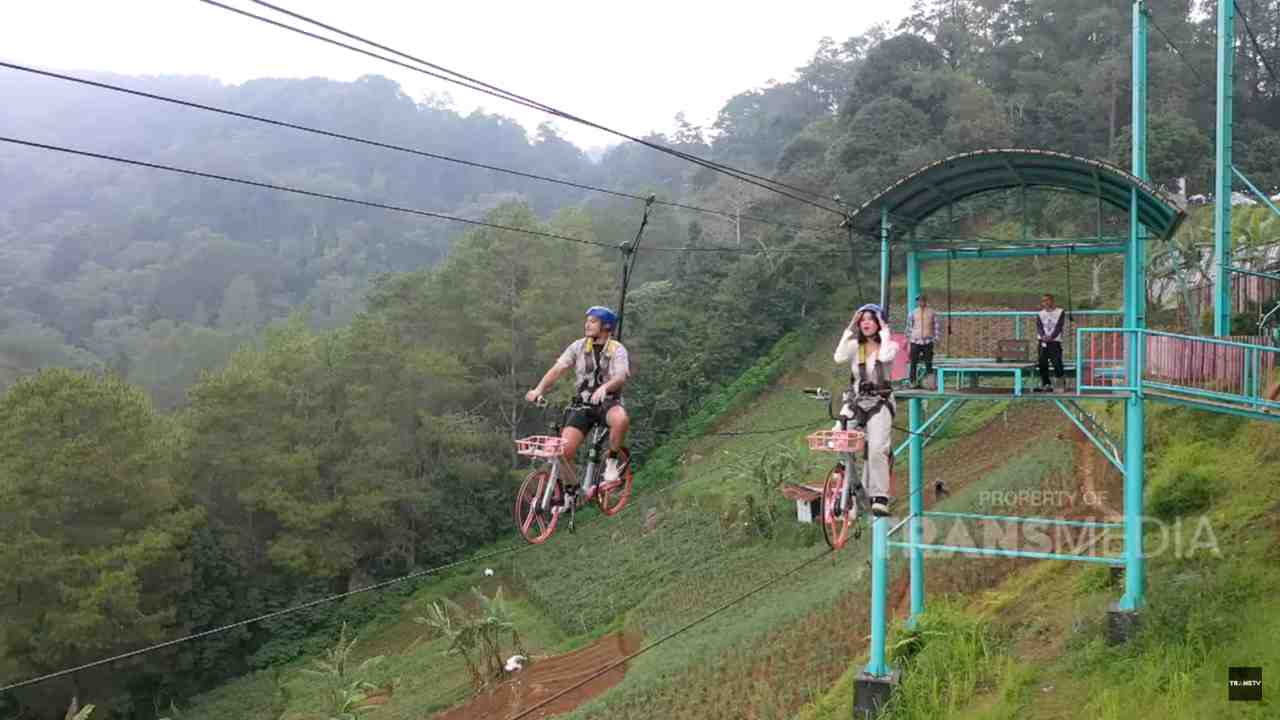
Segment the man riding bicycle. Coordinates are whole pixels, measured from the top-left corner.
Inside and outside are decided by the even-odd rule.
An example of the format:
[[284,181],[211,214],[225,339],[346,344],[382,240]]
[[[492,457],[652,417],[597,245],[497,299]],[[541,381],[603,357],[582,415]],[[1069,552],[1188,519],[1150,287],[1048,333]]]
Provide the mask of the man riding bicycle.
[[[564,442],[563,460],[571,463],[581,442],[594,425],[603,424],[609,428],[609,447],[606,458],[603,482],[610,483],[620,480],[621,470],[618,455],[629,427],[629,418],[623,405],[622,389],[630,373],[628,352],[621,343],[610,338],[618,318],[611,309],[601,306],[593,306],[587,310],[583,338],[571,343],[537,385],[526,394],[528,402],[537,402],[570,367],[574,368],[576,378],[575,399],[586,405],[572,408],[560,435]],[[591,486],[582,488],[588,500],[592,498],[596,488]]]

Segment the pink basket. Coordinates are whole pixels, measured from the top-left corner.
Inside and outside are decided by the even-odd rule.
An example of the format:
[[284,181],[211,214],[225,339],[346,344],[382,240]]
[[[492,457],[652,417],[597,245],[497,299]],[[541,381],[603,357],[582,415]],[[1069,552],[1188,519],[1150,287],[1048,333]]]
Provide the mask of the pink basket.
[[563,453],[564,442],[562,438],[550,436],[532,436],[516,440],[517,453],[524,456],[543,458],[550,458],[559,456]]
[[831,430],[812,433],[807,437],[810,450],[845,453],[850,452],[858,452],[863,448],[864,434],[859,431],[848,431]]

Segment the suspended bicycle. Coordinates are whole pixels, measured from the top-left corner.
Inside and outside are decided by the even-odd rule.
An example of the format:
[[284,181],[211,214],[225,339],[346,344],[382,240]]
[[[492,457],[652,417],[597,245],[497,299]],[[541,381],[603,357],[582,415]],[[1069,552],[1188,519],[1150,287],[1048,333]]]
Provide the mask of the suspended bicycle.
[[[614,516],[624,508],[630,497],[632,482],[629,451],[625,447],[618,450],[619,478],[611,482],[603,482],[603,460],[610,429],[603,423],[596,423],[587,434],[588,458],[580,485],[574,465],[563,457],[565,443],[560,434],[570,413],[589,408],[588,404],[576,399],[564,408],[550,435],[534,435],[515,441],[518,454],[544,461],[528,474],[518,489],[513,511],[513,518],[521,534],[529,543],[538,544],[546,542],[554,532],[561,515],[568,513],[570,531],[574,532],[576,511],[593,501],[605,515]],[[544,409],[548,405],[544,399],[535,404]],[[589,498],[583,487],[592,489]]]
[[[851,533],[855,539],[861,537],[863,527],[858,518],[871,508],[863,479],[866,458],[865,421],[856,422],[857,414],[852,410],[853,396],[851,391],[844,391],[840,413],[834,414],[831,394],[823,388],[808,388],[803,392],[818,400],[826,400],[828,417],[838,423],[834,429],[815,432],[806,437],[811,451],[837,453],[838,460],[835,466],[827,473],[821,498],[822,529],[827,543],[833,549],[840,549],[846,544]],[[889,473],[892,478],[892,456]],[[860,468],[856,459],[862,459]]]

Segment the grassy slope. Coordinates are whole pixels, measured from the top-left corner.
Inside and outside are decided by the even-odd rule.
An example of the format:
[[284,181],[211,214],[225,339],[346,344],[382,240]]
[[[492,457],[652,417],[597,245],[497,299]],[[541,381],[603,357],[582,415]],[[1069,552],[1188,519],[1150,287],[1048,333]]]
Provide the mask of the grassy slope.
[[[497,577],[522,590],[515,604],[535,652],[564,651],[609,630],[626,626],[652,640],[825,549],[818,528],[794,524],[790,502],[757,505],[777,515],[766,538],[759,518],[745,511],[745,497],[780,499],[775,489],[763,490],[757,472],[761,457],[783,464],[786,478],[820,481],[826,462],[802,451],[804,430],[725,437],[699,436],[697,431],[755,431],[806,424],[825,426],[823,407],[798,392],[799,387],[819,384],[839,386],[842,372],[829,361],[840,310],[818,320],[819,336],[803,333],[784,341],[722,397],[710,398],[706,412],[689,423],[695,430],[677,437],[636,483],[640,489],[631,508],[614,519],[584,521],[575,537],[562,532],[552,543],[496,562]],[[773,587],[739,607],[645,655],[634,664],[625,682],[579,711],[579,717],[650,717],[658,706],[670,717],[704,717],[731,705],[781,718],[822,691],[864,644],[861,630],[846,625],[835,639],[811,618],[838,613],[842,620],[865,611],[865,554],[857,543],[836,557]],[[392,702],[375,713],[379,718],[423,717],[462,698],[467,678],[458,659],[442,657],[439,642],[414,642],[422,633],[412,620],[431,599],[456,594],[483,580],[479,564],[426,584],[406,605],[401,619],[364,630],[366,653],[389,656],[370,679],[377,683],[397,677],[402,680]],[[183,718],[270,718],[280,700],[271,671],[251,675],[198,699]],[[318,686],[294,667],[282,668],[291,718],[318,711]],[[973,407],[954,422],[948,435],[968,436],[1004,410],[999,406]],[[776,669],[769,682],[759,682],[760,668],[743,670],[741,658],[752,657]],[[941,453],[958,441],[940,437],[934,447]],[[657,486],[681,481],[671,493],[657,493]]]
[[[1104,641],[1106,607],[1119,595],[1104,569],[1063,563],[1031,563],[991,590],[953,599],[928,620],[937,633],[911,661],[900,697],[905,700],[888,715],[897,718],[1130,718],[1276,717],[1274,697],[1263,704],[1227,703],[1225,679],[1229,665],[1280,666],[1280,486],[1280,424],[1246,423],[1189,410],[1149,405],[1148,510],[1173,522],[1182,508],[1181,533],[1171,529],[1167,543],[1158,529],[1148,531],[1148,603],[1136,641],[1111,648]],[[847,716],[852,697],[852,671],[798,717],[804,720]],[[894,637],[907,637],[899,627]]]
[[[376,717],[385,720],[409,720],[455,704],[469,696],[469,677],[460,659],[444,657],[445,640],[428,638],[425,627],[414,622],[415,617],[426,615],[426,605],[447,596],[465,604],[473,586],[491,595],[501,585],[508,600],[508,606],[521,631],[525,645],[533,653],[558,652],[567,646],[565,636],[511,580],[510,565],[496,564],[497,575],[485,578],[483,563],[425,585],[403,604],[401,616],[362,629],[356,652],[358,660],[381,654],[385,659],[364,677],[378,686],[394,679],[398,681],[393,702],[377,710]],[[247,675],[192,700],[190,707],[183,707],[176,720],[274,720],[278,718],[323,718],[324,681],[301,672],[310,662],[299,662]]]
[[[632,507],[618,518],[586,523],[575,537],[562,533],[553,543],[502,561],[498,575],[527,591],[517,604],[537,652],[564,651],[611,629],[630,628],[652,640],[821,551],[820,534],[789,522],[790,505],[782,504],[771,537],[764,537],[759,520],[744,512],[746,496],[765,497],[758,477],[761,458],[786,465],[791,476],[820,480],[822,464],[801,450],[802,428],[775,435],[700,436],[701,431],[755,431],[819,421],[822,409],[796,391],[804,385],[839,385],[841,373],[829,364],[829,338],[821,334],[788,344],[745,375],[740,390],[718,398],[657,456]],[[1124,677],[1159,678],[1164,666],[1141,654],[1131,657],[1099,646],[1101,610],[1114,595],[1090,569],[1057,564],[933,559],[929,561],[931,621],[938,632],[957,641],[929,643],[917,656],[916,683],[926,683],[925,706],[898,710],[906,716],[1023,717],[1055,717],[1052,707],[1075,711],[1091,700],[1097,713],[1145,706],[1128,698]],[[847,717],[857,656],[865,651],[866,569],[861,542],[643,656],[633,664],[624,682],[573,713],[582,717],[790,717],[805,701],[814,701],[802,717]],[[981,490],[1058,486],[1071,471],[1071,458],[1047,445],[1040,455],[1021,455],[1034,436],[1016,430],[1028,411],[1003,404],[969,406],[930,449],[932,468],[971,484],[948,501],[950,509],[974,509]],[[373,679],[403,678],[394,700],[374,717],[424,717],[464,696],[465,676],[458,662],[428,643],[409,644],[419,629],[408,622],[426,600],[459,591],[479,579],[479,566],[422,589],[400,622],[370,632],[369,647],[392,656]],[[184,718],[267,718],[273,689],[270,675],[262,672],[213,693]],[[290,714],[314,710],[315,689],[292,670]],[[986,448],[986,438],[970,434],[983,429],[1019,436],[1011,447]],[[1027,639],[1071,636],[1058,657]],[[1236,522],[1261,499],[1243,494],[1234,504]],[[1150,570],[1153,604],[1164,572],[1157,557]],[[969,592],[946,604],[937,594],[948,590]],[[1016,573],[993,591],[978,593],[1007,572]],[[1180,422],[1153,413],[1152,429]],[[1113,692],[1095,693],[1089,679],[1103,681]],[[1222,664],[1203,663],[1201,672],[1223,674]],[[655,491],[673,480],[685,480],[673,493]],[[754,391],[786,370],[762,395]],[[1038,653],[1039,664],[1024,662],[1026,652]],[[838,328],[837,311],[821,322]],[[986,451],[987,463],[974,462],[975,452]],[[1112,664],[1130,668],[1129,675],[1114,673]]]
[[[707,587],[744,567],[750,571],[741,578],[762,577],[794,558],[793,547],[773,553],[750,547],[750,537],[735,541],[713,514],[653,490],[701,470],[685,465],[685,450],[724,416],[736,413],[813,348],[812,332],[800,331],[789,336],[724,392],[707,399],[705,406],[652,458],[636,481],[637,493],[631,507],[614,519],[583,518],[576,537],[563,531],[552,543],[427,579],[403,606],[401,615],[362,628],[360,658],[382,653],[388,657],[367,678],[377,684],[399,677],[400,683],[392,702],[377,711],[378,718],[423,717],[466,698],[467,675],[460,659],[443,656],[442,641],[421,641],[423,628],[412,621],[432,602],[443,597],[463,597],[472,585],[492,588],[497,580],[520,591],[511,605],[533,654],[567,651],[623,624],[625,613],[643,603],[655,608],[678,605],[693,578]],[[306,717],[320,709],[320,684],[300,671],[308,664],[300,662],[252,673],[192,700],[182,713],[183,720],[241,720],[247,718]],[[650,511],[661,508],[661,530],[649,535],[642,526]],[[649,634],[665,631],[639,614],[627,622]],[[822,540],[811,532],[791,540],[791,545],[808,547]],[[496,579],[487,583],[482,573],[485,564],[495,567]],[[819,318],[813,327],[838,325],[832,318]],[[689,604],[687,617],[701,612],[702,603]],[[721,555],[699,554],[700,548],[721,548]],[[507,541],[476,551],[481,554],[507,546]],[[813,401],[805,401],[810,416],[819,412]],[[685,616],[657,611],[652,614],[668,618]]]

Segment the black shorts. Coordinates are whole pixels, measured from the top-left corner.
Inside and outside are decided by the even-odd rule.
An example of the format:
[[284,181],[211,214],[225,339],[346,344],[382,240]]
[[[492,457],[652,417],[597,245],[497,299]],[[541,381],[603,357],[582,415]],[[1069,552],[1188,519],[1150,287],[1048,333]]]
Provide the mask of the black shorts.
[[572,410],[568,414],[565,423],[565,427],[572,427],[586,434],[596,425],[606,425],[606,418],[608,413],[613,407],[622,405],[621,398],[611,397],[606,399],[599,405],[591,405]]

